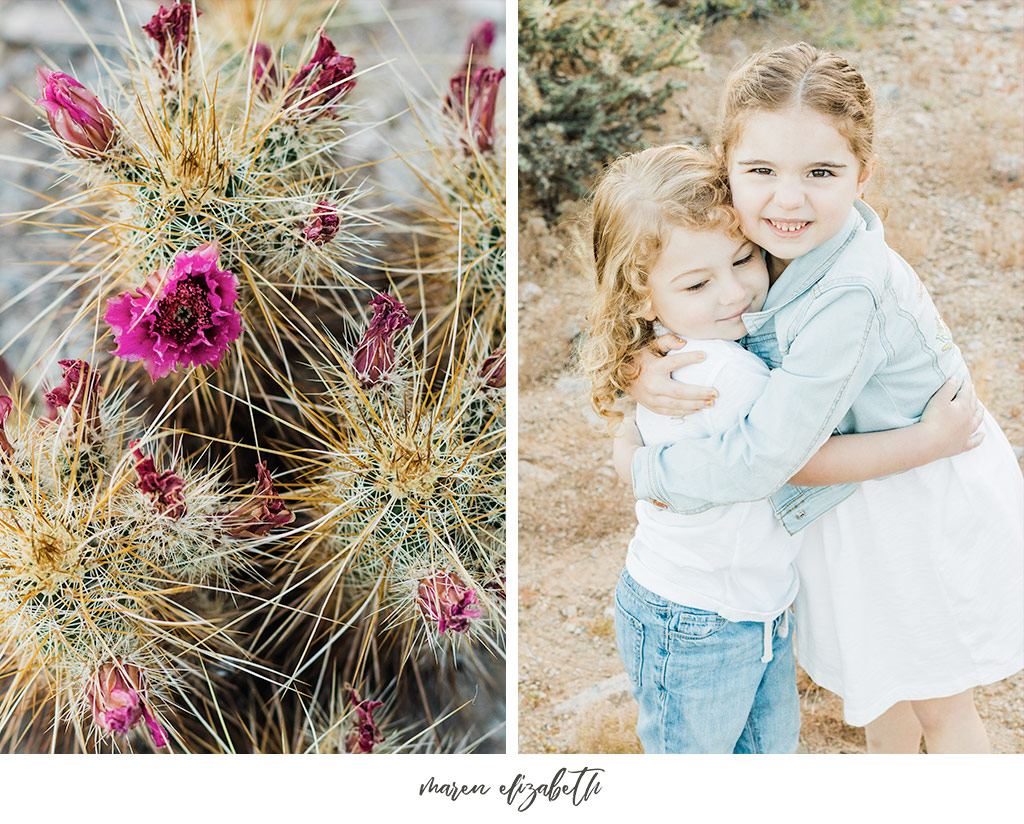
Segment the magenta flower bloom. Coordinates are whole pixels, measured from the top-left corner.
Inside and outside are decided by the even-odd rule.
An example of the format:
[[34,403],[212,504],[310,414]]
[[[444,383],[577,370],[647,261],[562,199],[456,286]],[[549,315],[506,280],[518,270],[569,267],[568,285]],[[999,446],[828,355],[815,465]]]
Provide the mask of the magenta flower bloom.
[[[191,3],[187,1],[175,3],[169,10],[161,5],[157,13],[151,18],[150,22],[142,27],[144,32],[155,41],[159,51],[158,64],[165,76],[169,74],[170,70],[175,64],[175,56],[178,49],[184,47],[187,51],[192,19],[192,10]],[[202,14],[197,10],[196,15]]]
[[143,361],[147,371],[154,380],[162,378],[180,366],[218,366],[229,347],[241,335],[241,314],[236,305],[238,295],[236,281],[232,273],[217,269],[218,249],[214,243],[208,243],[190,252],[177,255],[173,267],[155,272],[137,291],[124,293],[108,302],[104,319],[112,326],[118,347],[113,354],[129,361]]
[[355,86],[356,81],[350,78],[356,67],[354,59],[338,53],[333,43],[321,33],[316,51],[312,60],[300,69],[291,80],[286,104],[305,109],[324,107],[331,110],[341,97]]
[[5,455],[9,456],[13,454],[13,445],[6,432],[4,426],[13,408],[13,401],[11,397],[6,395],[0,395],[0,456]]
[[138,477],[137,487],[152,501],[154,510],[159,514],[175,519],[184,516],[187,511],[184,495],[184,481],[171,470],[157,473],[153,458],[144,454],[137,446],[138,441],[133,440],[129,444],[136,462],[135,467]]
[[302,232],[305,239],[316,246],[322,246],[330,242],[336,234],[340,225],[338,214],[334,206],[324,199],[318,202],[314,209],[312,214],[302,225]]
[[475,592],[471,589],[464,587],[461,581],[454,574],[447,572],[440,572],[418,584],[417,603],[421,611],[427,619],[438,622],[438,634],[444,634],[449,630],[456,632],[464,632],[469,628],[471,619],[482,617],[482,610],[475,606],[477,599]]
[[140,667],[118,661],[103,663],[90,684],[90,694],[94,723],[103,731],[125,736],[144,718],[153,738],[155,746],[163,747],[168,744],[162,727],[153,715],[146,700],[145,677]]
[[235,525],[227,531],[233,537],[266,537],[274,527],[286,525],[294,520],[294,514],[287,509],[284,502],[277,493],[265,461],[256,464],[258,478],[255,494],[226,516]]
[[445,111],[459,124],[467,127],[479,151],[488,152],[493,149],[495,132],[495,118],[499,87],[506,70],[489,67],[481,67],[473,70],[472,75],[468,80],[465,72],[460,72],[450,79],[450,90],[445,103]]
[[100,429],[99,401],[102,390],[99,384],[99,374],[93,370],[85,360],[63,359],[57,362],[62,367],[63,376],[62,383],[45,393],[45,400],[49,411],[43,420],[57,420],[61,409],[71,408],[76,424],[84,422],[87,427],[97,433]]
[[365,389],[387,379],[395,363],[395,355],[393,339],[397,332],[413,323],[412,319],[401,302],[384,293],[378,293],[371,302],[373,314],[368,327],[354,354],[354,368]]
[[36,78],[41,97],[35,102],[46,110],[49,125],[56,136],[60,138],[70,153],[81,158],[95,158],[110,147],[115,135],[115,123],[111,116],[94,95],[75,79],[61,72],[54,72],[38,66]]
[[485,385],[491,388],[504,388],[506,385],[506,349],[503,347],[496,350],[485,359],[479,371],[479,375],[484,381]]
[[252,74],[253,84],[262,98],[266,100],[271,97],[278,81],[276,61],[273,52],[270,47],[262,43],[254,43],[252,50],[253,57],[252,68]]
[[346,738],[346,748],[351,753],[371,753],[375,745],[383,742],[386,738],[376,725],[372,716],[373,712],[382,705],[382,701],[360,701],[358,695],[355,690],[351,690],[351,701],[357,715],[357,720],[351,732]]

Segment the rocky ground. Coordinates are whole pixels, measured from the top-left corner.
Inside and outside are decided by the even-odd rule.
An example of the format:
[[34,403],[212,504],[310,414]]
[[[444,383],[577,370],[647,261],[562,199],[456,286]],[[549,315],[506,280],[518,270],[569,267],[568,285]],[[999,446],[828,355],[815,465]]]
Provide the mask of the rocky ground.
[[[1024,444],[1021,343],[1024,339],[1024,193],[1021,188],[1022,136],[1022,44],[1024,12],[1018,2],[919,1],[898,3],[815,3],[800,17],[723,23],[709,30],[702,41],[706,70],[688,77],[690,88],[677,96],[652,143],[707,134],[725,75],[736,62],[763,45],[805,39],[843,53],[861,68],[878,97],[882,114],[884,183],[868,200],[887,207],[886,232],[891,245],[917,268],[968,361],[980,395],[1022,457]],[[527,210],[520,215],[519,395],[519,747],[521,752],[640,752],[634,732],[636,713],[615,647],[612,613],[613,593],[632,528],[632,498],[611,469],[610,446],[587,407],[586,387],[570,363],[571,341],[582,329],[588,286],[570,262],[568,229]],[[840,700],[800,675],[803,718],[801,750],[813,753],[864,752],[864,730],[843,724]],[[978,703],[996,752],[1024,752],[1024,676],[978,690]]]

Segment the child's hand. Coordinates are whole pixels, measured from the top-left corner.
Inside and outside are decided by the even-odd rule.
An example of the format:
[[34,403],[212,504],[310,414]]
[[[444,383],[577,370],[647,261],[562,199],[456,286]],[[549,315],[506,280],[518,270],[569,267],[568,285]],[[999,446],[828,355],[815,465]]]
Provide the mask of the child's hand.
[[977,447],[982,442],[984,434],[978,430],[982,422],[984,411],[976,396],[973,385],[966,380],[957,392],[957,379],[950,379],[933,395],[922,414],[921,425],[928,428],[936,449],[935,459],[953,456]]
[[684,341],[670,333],[657,338],[656,345],[663,355],[657,355],[647,350],[640,353],[636,361],[639,371],[637,377],[631,384],[628,391],[631,398],[656,413],[668,416],[683,417],[713,404],[716,393],[713,388],[683,384],[670,378],[672,372],[685,366],[694,364],[704,359],[705,353],[701,351],[683,352],[668,356],[663,354],[686,345]]
[[614,437],[613,446],[613,464],[620,479],[632,489],[632,474],[631,470],[632,458],[636,450],[644,445],[634,418],[625,418],[620,425]]

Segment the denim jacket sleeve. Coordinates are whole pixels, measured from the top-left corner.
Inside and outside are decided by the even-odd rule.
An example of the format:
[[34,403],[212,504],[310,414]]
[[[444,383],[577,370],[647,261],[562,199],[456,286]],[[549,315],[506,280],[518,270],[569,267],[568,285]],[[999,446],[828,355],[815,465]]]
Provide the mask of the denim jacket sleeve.
[[878,306],[871,290],[866,285],[848,282],[829,286],[806,297],[806,310],[787,352],[783,351],[781,365],[773,370],[762,395],[740,423],[718,436],[637,449],[632,468],[635,495],[683,514],[698,512],[712,506],[765,498],[780,488],[801,468],[828,438],[877,369],[884,363],[884,349],[879,343]]

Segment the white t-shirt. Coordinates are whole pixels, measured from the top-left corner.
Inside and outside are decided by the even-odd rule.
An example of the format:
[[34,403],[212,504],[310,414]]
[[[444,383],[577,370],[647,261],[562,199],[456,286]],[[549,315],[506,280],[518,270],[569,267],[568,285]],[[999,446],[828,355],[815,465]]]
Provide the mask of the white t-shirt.
[[[799,536],[790,536],[777,520],[767,499],[715,507],[694,515],[679,515],[640,499],[636,505],[638,525],[629,546],[626,565],[629,574],[644,587],[676,603],[716,612],[729,621],[770,621],[790,606],[799,587],[794,561],[802,542]],[[714,435],[731,428],[745,416],[768,382],[769,370],[762,360],[731,340],[690,340],[685,351],[705,351],[706,360],[671,373],[674,379],[693,385],[713,386],[719,391],[714,405],[681,419],[660,415],[638,404],[637,425],[646,446]]]

